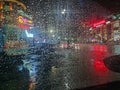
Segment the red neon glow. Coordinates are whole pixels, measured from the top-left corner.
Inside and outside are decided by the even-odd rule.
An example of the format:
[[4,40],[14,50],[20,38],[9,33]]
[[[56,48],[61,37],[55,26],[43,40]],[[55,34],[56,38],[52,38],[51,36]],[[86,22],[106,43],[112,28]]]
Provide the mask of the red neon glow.
[[107,21],[103,20],[101,21],[94,24],[93,23],[93,27],[95,27],[99,25],[103,24]]
[[30,28],[30,26],[22,24],[18,24],[18,26],[19,28],[29,30]]

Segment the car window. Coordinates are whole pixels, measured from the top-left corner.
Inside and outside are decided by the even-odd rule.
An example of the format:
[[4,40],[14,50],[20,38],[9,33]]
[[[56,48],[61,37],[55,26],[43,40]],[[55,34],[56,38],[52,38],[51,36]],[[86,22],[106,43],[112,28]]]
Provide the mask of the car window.
[[81,89],[93,86],[104,84],[111,82],[120,80],[120,74],[112,71],[107,68],[104,63],[104,59],[113,55],[119,55],[120,53],[120,10],[119,6],[120,1],[116,0],[103,0],[105,1],[99,0],[0,0],[0,90],[68,90]]

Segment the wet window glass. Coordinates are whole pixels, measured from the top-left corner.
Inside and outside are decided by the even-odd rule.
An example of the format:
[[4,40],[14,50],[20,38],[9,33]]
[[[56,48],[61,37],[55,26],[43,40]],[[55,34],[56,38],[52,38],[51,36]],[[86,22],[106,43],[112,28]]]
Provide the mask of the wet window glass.
[[120,0],[0,0],[0,90],[99,90],[120,90],[120,36]]

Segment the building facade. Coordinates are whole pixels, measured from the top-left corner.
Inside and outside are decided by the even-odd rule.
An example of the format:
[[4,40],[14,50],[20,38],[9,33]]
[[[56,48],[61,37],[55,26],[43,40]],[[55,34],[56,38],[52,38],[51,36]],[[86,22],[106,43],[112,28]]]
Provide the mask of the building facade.
[[17,24],[18,10],[20,10],[25,11],[26,9],[26,7],[23,3],[16,0],[1,0],[0,3],[0,26],[7,24],[12,24],[10,23],[15,24]]
[[25,4],[24,4],[21,2],[17,0],[1,0],[0,3],[0,52],[4,52],[8,55],[19,55],[26,54],[28,50],[29,46],[28,40],[30,36],[34,36],[32,35],[28,32],[33,25],[32,17],[28,14],[26,12],[26,8]]
[[110,42],[116,42],[116,43],[120,41],[120,21],[117,17],[116,19],[110,18],[112,19],[106,18],[104,21],[104,22],[99,21],[101,22],[97,22],[96,26],[92,27],[91,26],[90,33],[89,42],[105,43]]

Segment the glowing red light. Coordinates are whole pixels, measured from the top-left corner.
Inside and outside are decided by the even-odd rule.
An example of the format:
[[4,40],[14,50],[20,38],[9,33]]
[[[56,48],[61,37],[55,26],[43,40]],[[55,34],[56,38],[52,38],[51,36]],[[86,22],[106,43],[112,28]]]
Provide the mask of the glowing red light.
[[99,22],[93,24],[93,27],[95,27],[99,25],[103,24],[107,21],[103,20]]
[[30,28],[30,26],[21,24],[18,24],[18,26],[19,28],[29,30]]
[[96,45],[92,46],[93,50],[96,51],[106,52],[107,51],[107,47],[104,45]]
[[108,71],[108,70],[104,64],[103,60],[104,56],[108,55],[107,50],[107,46],[105,45],[94,45],[92,46],[93,50],[92,53],[91,53],[94,59],[93,66],[95,70],[99,72],[99,71],[102,72],[100,71],[104,72]]

